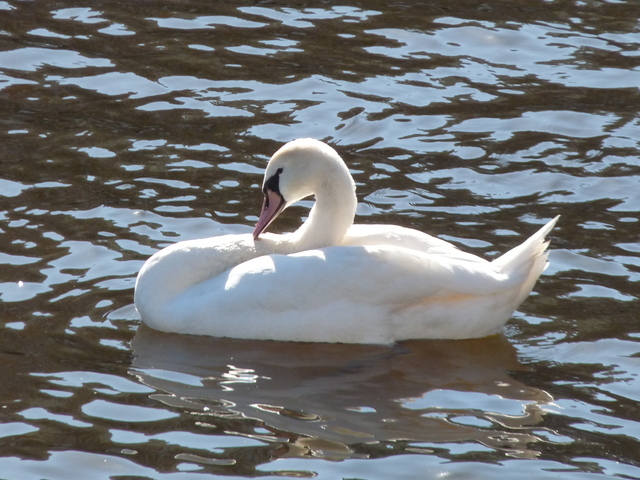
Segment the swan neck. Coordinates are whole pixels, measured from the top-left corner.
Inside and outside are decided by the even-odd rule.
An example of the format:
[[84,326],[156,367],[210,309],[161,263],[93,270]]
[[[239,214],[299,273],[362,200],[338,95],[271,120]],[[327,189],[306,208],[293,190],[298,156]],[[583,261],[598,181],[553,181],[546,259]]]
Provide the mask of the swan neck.
[[297,241],[301,249],[309,249],[340,245],[354,220],[357,204],[357,200],[355,192],[355,185],[349,174],[349,177],[339,180],[334,179],[330,182],[325,182],[323,188],[319,188],[315,194],[316,202],[311,210],[308,218],[296,233]]

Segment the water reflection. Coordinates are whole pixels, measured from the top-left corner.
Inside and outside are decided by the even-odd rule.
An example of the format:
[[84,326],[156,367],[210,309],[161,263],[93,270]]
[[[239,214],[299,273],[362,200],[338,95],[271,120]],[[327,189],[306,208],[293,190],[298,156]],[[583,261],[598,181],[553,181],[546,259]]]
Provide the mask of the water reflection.
[[[639,3],[635,0],[479,2],[407,1],[314,5],[207,1],[91,2],[0,0],[0,456],[0,476],[19,480],[67,479],[71,464],[79,477],[100,480],[121,476],[182,479],[204,474],[247,477],[282,474],[327,478],[412,479],[417,475],[485,478],[571,476],[638,476],[638,313],[640,177]],[[133,281],[143,261],[159,248],[178,240],[249,231],[261,199],[259,185],[266,158],[284,142],[304,135],[330,140],[345,158],[359,186],[358,222],[398,224],[437,234],[488,258],[513,246],[542,219],[563,214],[552,241],[551,266],[505,332],[512,347],[497,339],[466,344],[409,343],[396,350],[318,350],[305,365],[305,348],[214,342],[207,348],[194,339],[195,351],[164,337],[146,343],[144,329],[137,335],[135,368],[129,343],[139,320],[131,312]],[[308,212],[308,204],[286,212],[277,228],[293,231]]]
[[132,342],[134,358],[132,372],[146,385],[160,391],[151,395],[169,409],[193,414],[194,422],[213,428],[230,419],[255,419],[262,430],[257,433],[244,430],[226,432],[270,442],[283,442],[282,455],[336,458],[362,455],[361,444],[373,445],[400,439],[428,451],[426,444],[436,448],[449,443],[475,443],[519,457],[535,457],[538,451],[530,445],[541,440],[535,430],[543,431],[539,424],[553,398],[543,390],[530,387],[514,379],[510,372],[527,369],[517,361],[515,348],[502,336],[470,341],[410,341],[392,348],[387,347],[247,341],[166,334],[140,326]]

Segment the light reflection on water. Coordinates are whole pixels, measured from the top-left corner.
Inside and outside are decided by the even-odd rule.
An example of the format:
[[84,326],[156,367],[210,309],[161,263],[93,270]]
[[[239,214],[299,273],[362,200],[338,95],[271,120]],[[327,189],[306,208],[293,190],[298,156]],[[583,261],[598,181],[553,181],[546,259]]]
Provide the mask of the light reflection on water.
[[[640,180],[639,59],[638,5],[631,1],[588,3],[549,2],[357,4],[306,8],[302,6],[154,2],[78,4],[0,1],[0,358],[0,477],[13,479],[68,478],[70,465],[83,478],[188,478],[205,473],[233,478],[270,474],[325,478],[411,478],[442,475],[544,478],[556,473],[577,479],[599,474],[637,478],[638,470],[638,304]],[[261,201],[259,187],[265,162],[281,143],[304,135],[331,141],[345,158],[359,187],[358,221],[397,224],[425,230],[489,258],[509,249],[551,216],[563,214],[552,241],[551,264],[532,296],[506,327],[505,336],[464,342],[411,342],[392,348],[284,344],[175,337],[140,329],[131,301],[135,276],[146,258],[159,248],[180,240],[250,230]],[[296,228],[312,203],[286,211],[275,227],[284,231]]]

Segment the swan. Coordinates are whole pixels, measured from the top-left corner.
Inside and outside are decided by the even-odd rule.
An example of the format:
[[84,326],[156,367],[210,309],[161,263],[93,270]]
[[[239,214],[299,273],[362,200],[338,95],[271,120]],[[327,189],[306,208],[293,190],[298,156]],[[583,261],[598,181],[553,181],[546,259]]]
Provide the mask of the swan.
[[[317,139],[298,139],[284,145],[272,156],[265,170],[263,185],[264,201],[253,234],[228,235],[178,242],[157,252],[145,262],[136,280],[134,302],[143,323],[154,329],[174,333],[266,340],[369,344],[387,344],[410,339],[461,339],[482,337],[498,333],[516,309],[529,294],[548,263],[547,236],[559,218],[554,218],[524,242],[491,262],[466,252],[443,240],[412,229],[389,225],[353,225],[357,203],[354,181],[345,163],[333,148]],[[285,208],[312,194],[316,200],[306,221],[295,232],[279,235],[264,232]]]

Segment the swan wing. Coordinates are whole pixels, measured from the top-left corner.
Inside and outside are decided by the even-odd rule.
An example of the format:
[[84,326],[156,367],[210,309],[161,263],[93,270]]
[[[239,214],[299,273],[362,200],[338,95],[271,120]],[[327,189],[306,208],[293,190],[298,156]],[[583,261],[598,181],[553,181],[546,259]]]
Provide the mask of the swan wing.
[[[488,264],[455,260],[400,247],[382,246],[350,246],[346,247],[331,247],[288,255],[266,255],[243,263],[218,276],[195,285],[166,303],[161,315],[156,315],[149,325],[158,329],[186,333],[243,338],[352,343],[391,343],[403,337],[396,323],[422,319],[423,323],[428,316],[428,301],[440,300],[451,305],[452,298],[462,299],[487,296],[510,289],[514,281]],[[424,326],[421,338],[429,338],[428,325]]]
[[343,241],[343,245],[387,245],[405,248],[435,255],[441,255],[456,259],[472,262],[487,263],[487,261],[475,255],[460,250],[452,244],[444,240],[413,229],[392,225],[353,224],[348,231]]

